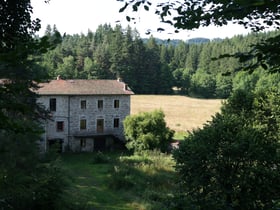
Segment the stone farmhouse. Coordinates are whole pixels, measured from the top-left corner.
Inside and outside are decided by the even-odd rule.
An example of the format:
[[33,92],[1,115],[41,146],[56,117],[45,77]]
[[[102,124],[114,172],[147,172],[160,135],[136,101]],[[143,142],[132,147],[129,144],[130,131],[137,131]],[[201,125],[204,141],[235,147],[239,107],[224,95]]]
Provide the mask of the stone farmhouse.
[[72,151],[77,152],[86,151],[90,152],[111,148],[116,140],[124,141],[123,122],[126,116],[130,114],[130,96],[134,93],[129,89],[127,85],[120,80],[64,80],[59,78],[57,80],[53,80],[47,83],[40,83],[38,91],[39,96],[38,103],[43,105],[51,114],[51,120],[46,120],[43,124],[45,131],[40,144],[42,150],[45,151],[55,143],[58,143],[61,151]]

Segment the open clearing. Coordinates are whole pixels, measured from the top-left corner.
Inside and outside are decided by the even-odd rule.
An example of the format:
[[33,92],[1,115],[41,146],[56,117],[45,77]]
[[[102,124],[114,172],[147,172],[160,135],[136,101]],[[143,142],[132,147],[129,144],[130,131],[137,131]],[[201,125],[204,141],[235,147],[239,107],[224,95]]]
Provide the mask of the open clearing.
[[196,128],[204,126],[202,125],[213,118],[212,117],[216,113],[220,111],[222,100],[218,99],[202,99],[192,98],[184,96],[166,95],[131,95],[131,114],[136,114],[140,112],[147,112],[152,111],[156,109],[162,109],[165,114],[165,119],[168,127],[178,132],[186,131],[190,131]]

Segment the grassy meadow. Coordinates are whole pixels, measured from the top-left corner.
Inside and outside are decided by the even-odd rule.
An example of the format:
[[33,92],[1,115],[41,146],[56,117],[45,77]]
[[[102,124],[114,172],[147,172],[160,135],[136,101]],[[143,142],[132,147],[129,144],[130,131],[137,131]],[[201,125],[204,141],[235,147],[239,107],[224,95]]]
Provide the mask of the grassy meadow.
[[210,120],[213,115],[220,110],[222,100],[218,99],[204,99],[192,98],[184,96],[172,95],[132,95],[131,98],[131,114],[136,114],[140,112],[147,112],[152,111],[156,109],[162,109],[165,114],[165,119],[168,127],[174,130],[178,134],[186,133],[186,131],[190,131],[196,128],[204,126],[202,125]]
[[[69,186],[64,195],[65,202],[69,205],[65,209],[83,209],[106,210],[153,210],[176,209],[174,200],[177,193],[176,188],[177,175],[174,168],[175,163],[170,154],[164,154],[154,151],[138,155],[132,155],[125,151],[117,151],[113,152],[105,152],[65,154],[61,154],[61,163],[66,175],[69,177]],[[193,129],[202,126],[207,120],[211,120],[211,116],[220,110],[221,100],[207,100],[190,98],[182,96],[135,95],[131,96],[131,114],[136,114],[140,112],[147,112],[156,109],[162,109],[165,113],[167,125],[178,133]]]
[[93,153],[63,154],[61,160],[62,167],[69,178],[69,186],[64,195],[64,199],[67,204],[66,209],[109,210],[136,210],[169,209],[172,205],[172,198],[175,187],[176,175],[174,168],[174,161],[170,155],[153,151],[148,154],[136,155],[123,154],[120,152]]

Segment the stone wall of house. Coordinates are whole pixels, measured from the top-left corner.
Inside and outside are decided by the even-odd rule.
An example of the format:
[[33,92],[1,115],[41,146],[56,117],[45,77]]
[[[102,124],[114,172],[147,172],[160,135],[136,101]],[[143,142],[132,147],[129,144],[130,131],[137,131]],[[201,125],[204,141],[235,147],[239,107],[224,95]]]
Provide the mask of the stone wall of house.
[[[93,134],[97,133],[97,119],[104,119],[104,128],[103,133],[108,134],[113,134],[123,140],[123,125],[122,123],[125,117],[130,114],[130,96],[70,96],[70,102],[71,105],[70,110],[70,125],[71,129],[70,131],[70,135],[85,135],[89,133],[93,133]],[[80,130],[80,120],[86,120],[86,130]],[[119,128],[114,128],[114,119],[119,119]],[[86,101],[86,108],[84,109],[81,108],[81,101]],[[114,107],[114,100],[119,100],[119,108]],[[103,108],[98,108],[98,102],[99,100],[103,101]]]
[[[46,132],[43,137],[48,141],[55,139],[63,139],[63,151],[67,150],[78,151],[90,151],[94,150],[94,136],[99,135],[113,135],[122,140],[124,140],[123,129],[123,121],[126,116],[130,114],[130,95],[109,95],[107,96],[42,96],[38,99],[38,103],[40,103],[49,109],[51,98],[56,98],[56,111],[52,112],[52,120],[48,120],[45,124]],[[57,130],[57,122],[63,122],[63,130]],[[101,132],[98,128],[101,122],[104,126]],[[102,101],[103,106],[98,108],[98,101]],[[81,120],[85,122],[85,127],[81,128]],[[85,145],[81,146],[81,141],[85,141]],[[114,107],[116,103],[118,104],[118,107]],[[115,103],[115,100],[120,101]]]
[[[62,142],[62,149],[64,152],[66,145],[68,145],[69,122],[68,118],[69,114],[68,113],[68,109],[69,97],[67,96],[40,96],[37,101],[38,103],[43,105],[47,110],[50,110],[50,99],[55,97],[56,101],[56,111],[54,111],[50,112],[51,120],[48,120],[42,123],[45,130],[45,132],[43,135],[44,142],[43,140],[42,142],[44,150],[47,150],[49,146],[49,142],[52,141],[58,141]],[[63,128],[62,130],[58,130],[57,123],[59,122],[63,122]]]

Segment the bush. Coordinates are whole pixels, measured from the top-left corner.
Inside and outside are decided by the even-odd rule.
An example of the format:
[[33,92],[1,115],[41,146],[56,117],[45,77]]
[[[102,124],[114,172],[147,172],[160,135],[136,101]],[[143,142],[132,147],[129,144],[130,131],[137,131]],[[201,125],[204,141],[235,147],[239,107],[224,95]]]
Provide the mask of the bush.
[[39,152],[36,148],[36,135],[32,134],[18,134],[6,132],[0,133],[0,157],[1,161],[0,166],[0,209],[61,209],[59,207],[62,202],[61,198],[67,185],[65,181],[65,177],[62,169],[61,169],[59,160],[49,156],[48,154],[39,154]]
[[[280,200],[280,176],[279,178],[280,168],[279,128],[280,122],[277,116],[280,116],[279,98],[279,94],[267,94],[255,96],[251,99],[253,95],[239,92],[231,97],[228,103],[224,104],[222,112],[214,117],[212,121],[207,124],[201,129],[192,132],[174,153],[174,157],[176,161],[176,169],[179,173],[181,177],[181,189],[184,189],[185,200],[192,206],[196,206],[194,209],[275,209],[275,202]],[[242,101],[235,99],[241,96],[245,97]]]
[[133,116],[129,116],[125,119],[124,124],[124,130],[127,142],[126,147],[131,150],[137,152],[141,151],[158,149],[163,152],[167,151],[170,143],[174,134],[174,131],[170,130],[166,125],[164,118],[164,113],[160,110],[154,110],[156,111],[142,113]]

